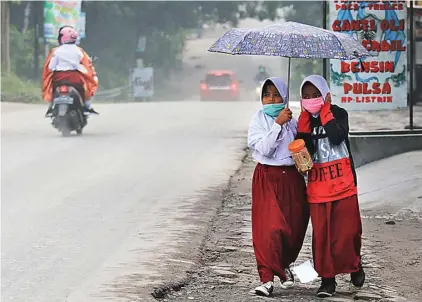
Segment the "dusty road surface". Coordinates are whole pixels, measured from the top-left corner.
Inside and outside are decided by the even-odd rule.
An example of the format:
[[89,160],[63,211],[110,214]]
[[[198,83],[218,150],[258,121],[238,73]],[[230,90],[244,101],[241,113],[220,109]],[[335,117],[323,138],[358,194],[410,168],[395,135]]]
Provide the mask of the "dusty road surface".
[[[251,230],[251,179],[255,164],[250,157],[245,159],[242,167],[232,179],[229,192],[225,196],[222,206],[208,233],[203,249],[202,264],[193,271],[185,285],[168,292],[162,292],[162,301],[192,301],[211,302],[230,301],[234,302],[257,301],[287,301],[291,302],[314,301],[350,302],[355,301],[402,301],[417,302],[422,301],[422,288],[421,284],[422,266],[422,151],[399,155],[370,164],[358,169],[358,180],[360,192],[360,202],[363,225],[363,246],[362,253],[363,263],[367,276],[366,284],[359,290],[350,285],[350,277],[346,275],[337,278],[337,294],[332,298],[315,300],[315,294],[320,282],[304,285],[297,283],[293,289],[283,290],[276,281],[274,296],[270,298],[260,298],[249,292],[259,284],[259,281],[252,247]],[[312,229],[309,225],[307,237],[297,263],[312,259],[311,240]]]
[[148,301],[152,288],[162,281],[172,281],[195,261],[195,248],[203,238],[204,229],[221,201],[221,193],[231,175],[237,169],[244,154],[242,150],[249,120],[258,106],[255,102],[218,103],[182,102],[138,104],[95,105],[101,115],[91,118],[83,136],[62,138],[44,117],[45,106],[2,103],[2,160],[1,173],[2,289],[2,301],[77,302],[100,301]]

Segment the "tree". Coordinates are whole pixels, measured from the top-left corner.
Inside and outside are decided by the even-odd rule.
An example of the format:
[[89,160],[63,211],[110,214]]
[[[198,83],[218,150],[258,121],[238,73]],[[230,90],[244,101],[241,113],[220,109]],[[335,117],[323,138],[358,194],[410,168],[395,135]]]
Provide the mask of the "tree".
[[[239,19],[247,17],[254,14],[254,8],[259,2],[221,1],[214,2],[200,1],[82,1],[82,9],[87,15],[86,38],[82,40],[81,46],[86,49],[91,56],[95,56],[99,58],[96,65],[102,87],[111,88],[127,83],[128,70],[135,66],[135,51],[139,36],[147,36],[147,48],[143,56],[145,63],[154,67],[168,70],[176,67],[184,46],[186,30],[199,28],[206,22],[212,21],[236,25]],[[35,23],[40,23],[42,20],[33,21],[34,9],[42,16],[42,12],[38,11],[34,1],[29,8],[29,1],[23,1],[18,5],[9,7],[9,2],[2,1],[2,22],[7,25],[2,27],[2,45],[3,55],[8,53],[5,48],[10,47],[9,34],[3,34],[3,30],[10,32],[10,23],[15,27],[14,40],[19,45],[19,50],[12,50],[13,62],[23,62],[33,54],[27,53],[33,47],[26,33],[21,32],[21,28],[34,33]],[[10,17],[8,23],[3,16],[3,12],[10,10]],[[2,60],[6,64],[7,55]],[[4,10],[3,6],[8,6],[8,10]]]
[[[21,4],[21,0],[10,0],[8,1],[1,1],[1,51],[2,55],[1,56],[1,63],[3,70],[9,73],[12,71],[11,58],[11,51],[10,53],[11,45],[11,32],[12,18],[11,11],[17,7]],[[15,4],[12,7],[11,4]]]
[[126,83],[129,69],[135,67],[135,51],[139,36],[145,36],[147,40],[146,49],[143,57],[145,64],[160,68],[170,69],[176,66],[184,46],[186,29],[196,29],[206,21],[213,20],[220,22],[229,22],[236,24],[241,15],[240,10],[242,2],[230,2],[226,1],[216,2],[182,1],[136,1],[102,2],[88,1],[83,3],[83,9],[87,14],[86,34],[87,38],[82,41],[82,46],[92,55],[100,57],[96,65],[101,79],[101,85],[108,87],[118,86]]
[[1,62],[3,70],[9,73],[11,71],[10,54],[10,12],[9,8],[10,2],[8,1],[1,1]]

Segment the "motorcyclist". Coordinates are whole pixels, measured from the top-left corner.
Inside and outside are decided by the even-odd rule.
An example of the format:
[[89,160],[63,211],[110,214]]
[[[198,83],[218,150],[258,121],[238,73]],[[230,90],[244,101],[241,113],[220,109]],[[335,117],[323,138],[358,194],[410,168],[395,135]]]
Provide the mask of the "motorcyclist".
[[266,72],[266,71],[265,67],[261,65],[260,64],[258,73],[255,77],[255,81],[256,83],[260,83],[264,81],[271,76]]
[[59,29],[58,39],[59,45],[50,52],[46,59],[43,70],[43,85],[42,89],[43,99],[50,103],[46,115],[47,116],[51,115],[52,109],[53,90],[58,82],[68,82],[78,91],[84,103],[84,111],[87,112],[98,114],[91,106],[91,100],[98,87],[98,80],[95,69],[92,64],[91,58],[88,55],[82,48],[76,45],[78,34],[73,27],[66,25]]

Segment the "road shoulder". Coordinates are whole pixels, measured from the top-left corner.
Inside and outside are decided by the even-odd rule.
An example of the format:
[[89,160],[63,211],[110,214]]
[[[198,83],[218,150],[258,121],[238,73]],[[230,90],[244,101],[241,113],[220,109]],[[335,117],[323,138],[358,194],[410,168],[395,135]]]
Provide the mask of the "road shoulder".
[[[237,174],[233,177],[228,195],[223,199],[222,206],[210,227],[201,252],[201,264],[189,273],[189,283],[168,292],[157,300],[168,301],[186,301],[190,300],[205,301],[254,301],[261,299],[251,294],[250,290],[259,284],[251,240],[251,222],[250,218],[251,196],[251,177],[255,165],[249,156]],[[329,301],[407,301],[400,296],[403,291],[397,287],[397,279],[385,277],[386,262],[391,262],[385,244],[389,244],[381,234],[392,225],[386,225],[384,220],[374,224],[373,218],[363,218],[364,225],[363,260],[367,275],[367,281],[364,287],[358,290],[351,286],[347,275],[338,278],[338,294]],[[294,301],[307,301],[314,300],[314,295],[319,284],[315,281],[313,284],[307,285],[296,284],[294,289],[286,290],[276,287],[274,297],[265,299],[273,300]],[[309,227],[305,243],[297,263],[301,263],[306,260],[311,259],[311,228]],[[395,265],[396,272],[401,276],[405,269]],[[406,282],[403,278],[401,282]]]

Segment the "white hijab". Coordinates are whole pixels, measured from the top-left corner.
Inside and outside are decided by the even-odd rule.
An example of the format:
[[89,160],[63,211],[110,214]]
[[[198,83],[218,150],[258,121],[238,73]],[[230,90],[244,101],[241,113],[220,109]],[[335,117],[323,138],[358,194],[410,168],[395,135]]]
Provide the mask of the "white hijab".
[[[318,75],[310,75],[303,80],[301,85],[300,88],[300,95],[302,99],[302,90],[304,85],[308,82],[314,85],[320,92],[325,102],[327,96],[329,92],[330,94],[330,89],[327,82],[322,76]],[[313,114],[314,117],[318,117],[319,113],[315,114]]]
[[303,80],[303,81],[300,88],[300,95],[302,98],[302,91],[304,84],[308,82],[314,85],[320,92],[325,102],[328,93],[330,93],[330,89],[327,82],[322,76],[318,75],[311,75],[307,77]]

